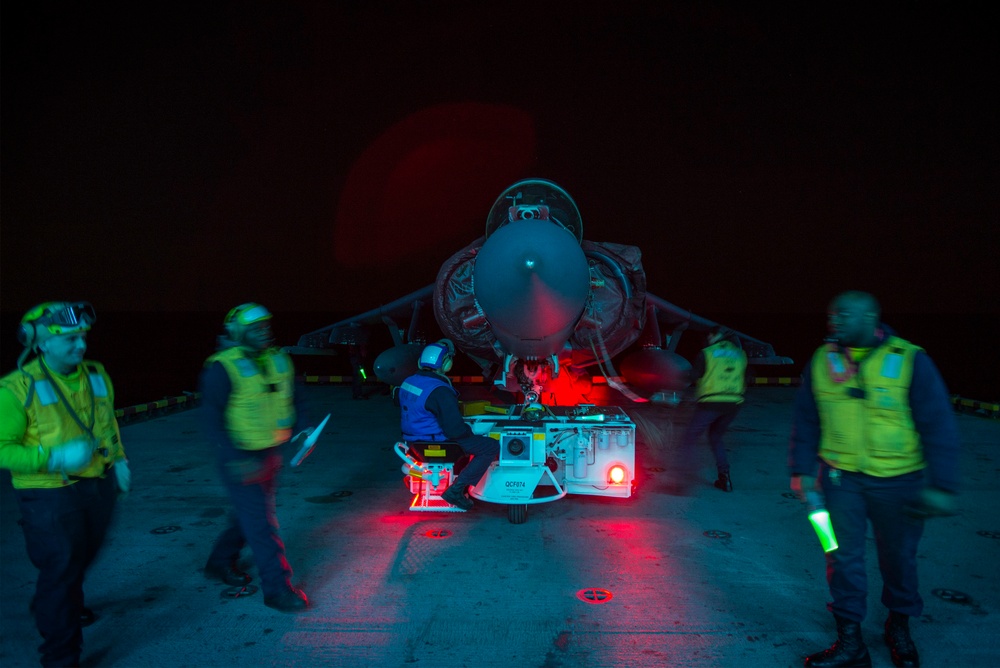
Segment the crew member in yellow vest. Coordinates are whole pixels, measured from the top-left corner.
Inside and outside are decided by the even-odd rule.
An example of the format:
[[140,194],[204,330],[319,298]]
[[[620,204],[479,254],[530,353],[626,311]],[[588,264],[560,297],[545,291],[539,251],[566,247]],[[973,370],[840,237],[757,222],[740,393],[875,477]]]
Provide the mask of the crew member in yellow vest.
[[707,345],[692,363],[692,378],[695,382],[696,406],[684,434],[679,451],[681,460],[678,464],[678,472],[682,479],[678,481],[677,487],[683,489],[697,473],[695,447],[698,439],[707,429],[709,442],[716,464],[718,476],[713,486],[728,493],[733,490],[730,472],[730,465],[722,438],[737,415],[744,400],[747,358],[732,330],[717,325],[707,335]]
[[871,522],[883,584],[881,602],[888,610],[883,637],[895,666],[919,666],[919,655],[909,633],[908,618],[922,614],[923,604],[918,588],[916,554],[925,518],[954,513],[954,494],[958,485],[958,433],[947,391],[936,366],[921,348],[898,337],[880,322],[880,305],[869,292],[849,291],[836,296],[828,309],[830,336],[805,367],[797,397],[790,451],[791,487],[801,495],[812,490],[822,491],[839,548],[827,554],[827,577],[832,600],[827,606],[836,619],[838,637],[831,647],[806,657],[806,666],[821,668],[872,665],[859,627],[866,615],[867,582],[865,560],[867,524]]
[[83,358],[87,348],[87,334],[96,319],[92,306],[85,302],[46,302],[28,311],[21,321],[17,337],[24,347],[16,370],[0,379],[0,467],[10,470],[29,557],[39,572],[31,608],[43,641],[39,648],[42,666],[78,666],[82,649],[82,627],[94,622],[96,615],[85,606],[83,587],[86,571],[99,551],[109,527],[118,494],[129,492],[131,477],[114,412],[114,389],[103,365]]
[[276,515],[276,495],[277,475],[282,465],[281,446],[289,442],[298,416],[294,402],[294,370],[290,356],[274,347],[270,323],[273,315],[260,304],[248,303],[233,308],[224,319],[225,336],[220,337],[219,350],[207,359],[201,378],[205,433],[216,452],[220,475],[229,493],[234,509],[228,526],[216,540],[204,570],[207,576],[233,586],[241,586],[250,582],[252,577],[237,566],[243,545],[249,545],[260,576],[265,605],[286,612],[298,612],[309,606],[306,594],[291,584],[292,570],[287,561]]

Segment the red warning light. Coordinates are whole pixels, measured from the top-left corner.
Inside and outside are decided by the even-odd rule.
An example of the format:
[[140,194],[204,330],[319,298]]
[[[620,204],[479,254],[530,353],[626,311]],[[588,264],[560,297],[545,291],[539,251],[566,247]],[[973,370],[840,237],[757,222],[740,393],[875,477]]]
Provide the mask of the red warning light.
[[622,484],[626,478],[626,473],[625,468],[619,465],[614,465],[609,471],[609,481],[613,484]]

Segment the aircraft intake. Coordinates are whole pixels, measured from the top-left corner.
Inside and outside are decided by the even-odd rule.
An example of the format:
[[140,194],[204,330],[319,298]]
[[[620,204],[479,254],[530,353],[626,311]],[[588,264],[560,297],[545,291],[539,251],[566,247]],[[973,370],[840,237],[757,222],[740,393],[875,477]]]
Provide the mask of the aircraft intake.
[[375,360],[372,368],[378,380],[391,386],[398,386],[402,384],[403,380],[417,371],[417,363],[424,347],[422,344],[400,344],[388,349],[380,354]]

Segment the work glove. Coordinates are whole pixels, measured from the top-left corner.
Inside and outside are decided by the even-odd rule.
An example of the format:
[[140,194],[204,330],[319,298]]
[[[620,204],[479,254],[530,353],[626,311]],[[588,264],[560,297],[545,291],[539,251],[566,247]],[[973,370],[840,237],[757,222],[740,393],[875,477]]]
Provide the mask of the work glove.
[[307,438],[315,431],[315,427],[311,426],[305,428],[298,433],[292,438],[290,442],[294,442],[302,438]]
[[123,497],[127,495],[131,489],[132,479],[132,475],[126,459],[122,458],[115,461],[113,468],[115,475],[118,487]]
[[49,472],[56,472],[69,473],[81,470],[89,464],[95,450],[95,442],[84,437],[80,437],[49,449],[49,458],[46,466]]
[[790,487],[798,496],[801,501],[806,502],[806,493],[817,489],[817,480],[814,476],[802,475],[792,475]]
[[933,487],[927,487],[922,490],[920,499],[917,503],[907,505],[903,510],[910,516],[919,519],[925,519],[933,517],[943,517],[957,515],[955,497],[952,493]]

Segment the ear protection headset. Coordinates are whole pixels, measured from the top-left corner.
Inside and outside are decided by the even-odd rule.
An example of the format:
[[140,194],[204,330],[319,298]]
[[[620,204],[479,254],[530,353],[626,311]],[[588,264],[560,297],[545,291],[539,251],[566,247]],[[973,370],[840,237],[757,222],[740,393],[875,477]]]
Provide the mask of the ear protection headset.
[[51,335],[57,335],[81,331],[89,331],[96,318],[94,310],[91,304],[87,302],[46,302],[29,310],[22,319],[17,332],[17,339],[26,348],[33,348],[39,343],[38,328],[45,327]]
[[241,342],[245,334],[247,326],[256,322],[273,318],[272,314],[262,305],[255,303],[245,303],[234,308],[228,313],[224,320],[224,327],[227,334],[230,339],[237,342]]
[[442,339],[437,342],[427,345],[422,352],[418,362],[418,367],[425,369],[436,371],[440,370],[446,373],[451,370],[455,351],[453,343],[447,339]]

